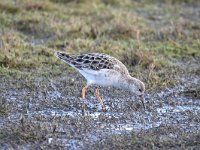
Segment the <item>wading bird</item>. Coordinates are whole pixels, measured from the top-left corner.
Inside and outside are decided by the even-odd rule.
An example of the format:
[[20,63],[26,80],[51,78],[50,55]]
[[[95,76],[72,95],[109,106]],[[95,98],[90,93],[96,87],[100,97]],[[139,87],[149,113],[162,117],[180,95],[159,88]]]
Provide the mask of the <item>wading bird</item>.
[[[105,54],[95,53],[91,53],[79,55],[75,56],[76,55],[69,55],[62,52],[57,52],[56,55],[59,58],[77,70],[84,76],[87,81],[87,85],[82,89],[82,99],[85,99],[86,91],[88,87],[93,85],[102,86],[112,86],[117,88],[126,90],[139,96],[142,102],[144,108],[145,108],[144,103],[144,99],[143,94],[144,96],[145,87],[144,83],[138,79],[134,78],[135,77],[130,76],[129,72],[125,65],[117,59],[111,56]],[[103,111],[107,111],[100,96],[99,88],[96,89],[96,94],[97,98],[101,105]]]

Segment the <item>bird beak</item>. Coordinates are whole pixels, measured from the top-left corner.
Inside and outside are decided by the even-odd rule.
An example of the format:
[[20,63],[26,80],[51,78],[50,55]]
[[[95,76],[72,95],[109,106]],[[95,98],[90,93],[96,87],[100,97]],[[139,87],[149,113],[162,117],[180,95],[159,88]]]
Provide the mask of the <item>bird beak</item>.
[[144,99],[144,95],[140,95],[139,97],[140,97],[144,110],[145,110]]

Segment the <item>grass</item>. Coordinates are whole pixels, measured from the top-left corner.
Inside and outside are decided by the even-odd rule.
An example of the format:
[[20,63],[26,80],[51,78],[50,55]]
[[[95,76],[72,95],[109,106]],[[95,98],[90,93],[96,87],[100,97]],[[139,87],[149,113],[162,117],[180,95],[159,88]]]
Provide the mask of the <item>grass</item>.
[[[53,78],[57,78],[64,74],[70,75],[74,77],[75,71],[57,59],[54,55],[55,51],[64,51],[70,54],[76,54],[92,52],[106,53],[115,57],[122,61],[128,68],[131,74],[145,82],[147,88],[147,92],[154,92],[180,84],[180,78],[186,76],[193,76],[200,75],[198,66],[200,58],[200,20],[198,14],[200,3],[195,0],[166,0],[161,2],[157,0],[147,1],[142,0],[136,1],[126,0],[122,2],[121,0],[45,0],[19,0],[15,1],[11,0],[0,0],[0,73],[1,87],[0,92],[4,93],[6,88],[21,89],[25,87],[31,91],[39,87],[34,83],[41,78],[47,80]],[[192,147],[189,143],[193,145],[198,144],[197,139],[200,135],[188,136],[180,132],[181,135],[176,135],[182,140],[177,147],[174,142],[166,133],[164,137],[157,137],[156,131],[149,131],[149,133],[134,134],[128,138],[130,148],[136,149],[143,147],[147,149],[156,148],[163,148]],[[18,127],[12,134],[8,131],[0,131],[1,144],[16,136],[15,142],[19,143],[25,139],[30,142],[44,138],[45,133],[40,135],[31,130],[31,134],[24,135]],[[4,99],[0,99],[0,116],[7,116],[15,107],[11,105]],[[114,143],[122,138],[122,142],[127,137],[112,137],[107,144]],[[46,89],[48,91],[47,85],[40,85],[40,89]],[[161,128],[159,132],[170,131],[170,129]],[[95,143],[97,147],[103,143]],[[113,147],[120,146],[116,143]],[[44,97],[44,105],[47,105]],[[197,141],[191,141],[192,137]],[[187,64],[191,62],[192,67]]]

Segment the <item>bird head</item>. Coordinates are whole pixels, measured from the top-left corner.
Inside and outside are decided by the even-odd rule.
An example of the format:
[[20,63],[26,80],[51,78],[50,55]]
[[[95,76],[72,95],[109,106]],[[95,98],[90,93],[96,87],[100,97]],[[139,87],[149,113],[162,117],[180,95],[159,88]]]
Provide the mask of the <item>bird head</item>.
[[145,110],[144,99],[145,85],[143,82],[138,79],[131,77],[130,78],[128,81],[128,86],[129,84],[128,89],[131,93],[132,93],[139,96],[141,100],[142,104]]
[[129,86],[128,87],[130,92],[135,94],[139,96],[144,95],[145,89],[145,84],[141,81],[138,79],[132,77],[128,80],[128,84]]

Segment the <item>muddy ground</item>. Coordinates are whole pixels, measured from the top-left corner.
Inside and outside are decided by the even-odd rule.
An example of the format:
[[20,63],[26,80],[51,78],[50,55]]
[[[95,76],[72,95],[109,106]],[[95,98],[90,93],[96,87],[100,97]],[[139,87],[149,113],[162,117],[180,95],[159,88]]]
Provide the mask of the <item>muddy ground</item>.
[[[129,93],[111,88],[102,88],[102,96],[108,112],[103,112],[94,94],[93,88],[88,93],[86,101],[85,99],[86,109],[84,116],[82,113],[82,105],[83,101],[80,98],[81,87],[84,85],[83,78],[75,73],[66,72],[57,78],[47,77],[49,78],[39,77],[35,78],[27,83],[26,80],[20,80],[13,78],[7,82],[1,82],[1,122],[0,126],[1,132],[1,149],[46,149],[50,148],[85,149],[106,149],[115,148],[119,149],[124,148],[128,149],[137,148],[148,149],[159,148],[163,149],[174,148],[191,148],[198,149],[200,145],[199,137],[200,127],[200,86],[199,84],[200,76],[181,78],[182,84],[156,92],[145,93],[145,101],[146,109],[145,111],[137,97],[131,97]],[[3,80],[7,81],[6,77],[2,77]]]
[[[139,1],[105,1],[101,0],[83,1],[66,1],[62,0],[28,1],[0,1],[0,8],[0,42],[0,149],[123,149],[200,149],[200,40],[200,4],[196,1],[183,1],[175,0],[160,2],[155,0],[151,2]],[[117,57],[127,66],[131,74],[145,82],[146,87],[145,98],[146,111],[137,97],[123,90],[102,87],[100,91],[108,112],[103,112],[94,93],[94,88],[90,88],[85,99],[86,109],[83,115],[82,110],[81,88],[87,83],[80,74],[56,58],[53,53],[59,50],[72,54],[77,54],[91,52],[103,52]]]

